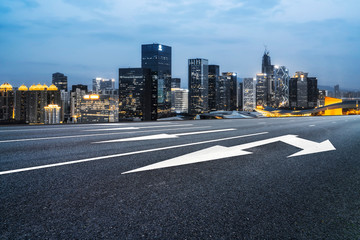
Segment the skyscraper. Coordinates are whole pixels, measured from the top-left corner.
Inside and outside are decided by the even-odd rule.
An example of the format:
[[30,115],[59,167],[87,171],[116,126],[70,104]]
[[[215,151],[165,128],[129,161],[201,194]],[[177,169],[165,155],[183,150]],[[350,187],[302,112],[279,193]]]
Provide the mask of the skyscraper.
[[198,58],[194,59],[188,59],[188,75],[189,97],[189,103],[188,105],[190,114],[197,114],[209,111],[208,110],[208,59],[203,59]]
[[296,72],[294,77],[290,79],[289,86],[289,94],[290,108],[301,109],[313,108],[317,106],[318,96],[319,92],[317,88],[317,77],[308,77],[308,73],[301,72]]
[[217,100],[216,96],[217,86],[219,83],[219,74],[220,76],[219,66],[217,65],[208,65],[208,105],[209,111],[216,111],[217,109]]
[[227,85],[229,89],[227,91],[228,96],[229,100],[228,101],[228,105],[227,110],[232,111],[237,110],[237,92],[238,88],[237,77],[237,73],[233,72],[225,72],[221,74],[226,78],[226,79],[228,83]]
[[243,111],[253,111],[256,107],[256,79],[250,78],[244,78],[243,81]]
[[274,66],[274,71],[275,91],[275,106],[273,107],[283,107],[287,108],[289,105],[289,79],[290,81],[289,70],[284,66]]
[[256,105],[259,106],[268,106],[268,81],[267,74],[265,73],[261,73],[256,75]]
[[63,74],[58,72],[53,74],[52,75],[52,84],[54,84],[60,91],[63,90],[67,92],[68,90],[68,83],[67,76],[66,76]]
[[[275,93],[274,72],[274,65],[271,65],[271,58],[267,49],[265,49],[262,60],[262,73],[267,75],[266,76],[266,81],[265,79],[266,84],[261,86],[262,90],[260,90],[266,92],[266,99],[263,99],[263,104],[260,105],[265,106],[274,106],[275,104]],[[260,84],[262,84],[262,81],[260,81]]]
[[157,99],[157,80],[156,75],[152,75],[150,69],[146,68],[119,68],[119,120],[134,120],[151,121],[157,119]]
[[171,111],[171,47],[160,44],[154,44],[146,44],[142,45],[142,68],[148,68],[151,70],[151,74],[157,79],[157,112],[159,118],[169,116]]

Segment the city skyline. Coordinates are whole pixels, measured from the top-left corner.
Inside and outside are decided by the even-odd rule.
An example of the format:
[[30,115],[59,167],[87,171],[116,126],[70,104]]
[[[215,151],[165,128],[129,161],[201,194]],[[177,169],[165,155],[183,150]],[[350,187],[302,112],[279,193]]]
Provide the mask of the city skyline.
[[209,59],[209,64],[221,65],[222,71],[237,72],[240,78],[255,77],[261,70],[260,63],[265,44],[270,52],[273,64],[287,66],[292,76],[296,71],[303,71],[318,77],[319,85],[333,86],[339,84],[340,88],[359,90],[359,80],[356,63],[360,61],[360,51],[357,45],[359,38],[359,18],[356,6],[360,5],[357,1],[338,2],[334,0],[312,2],[307,0],[287,2],[283,1],[234,1],[228,0],[219,2],[213,1],[179,1],[175,3],[164,1],[137,1],[133,3],[113,1],[100,2],[94,1],[73,1],[57,0],[50,3],[43,0],[31,1],[4,1],[0,4],[1,36],[0,81],[10,83],[15,86],[36,84],[40,82],[50,83],[52,73],[61,72],[68,76],[69,84],[90,84],[94,77],[117,78],[117,68],[140,67],[141,45],[157,42],[172,47],[173,77],[181,77],[183,88],[187,88],[187,59],[202,58]]

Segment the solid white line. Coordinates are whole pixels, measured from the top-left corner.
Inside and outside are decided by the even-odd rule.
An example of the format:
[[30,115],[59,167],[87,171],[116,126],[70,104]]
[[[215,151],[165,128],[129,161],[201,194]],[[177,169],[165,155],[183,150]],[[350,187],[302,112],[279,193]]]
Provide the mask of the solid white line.
[[[181,124],[177,125],[170,125],[172,126],[168,125],[162,126],[161,125],[157,126],[156,125],[140,127],[135,127],[132,129],[140,129],[153,128],[157,128],[172,127],[189,126],[193,126],[193,124]],[[96,129],[82,130],[85,131],[110,131],[119,130],[123,130],[125,129],[126,131],[126,128],[105,128],[101,129]]]
[[192,132],[182,133],[176,134],[178,133],[172,135],[181,136],[194,135],[198,134],[211,133],[222,132],[227,131],[231,131],[238,130],[234,128],[230,128],[228,129],[224,129],[212,130],[206,131]]
[[309,127],[314,127],[316,125],[309,125]]
[[0,175],[3,175],[15,173],[35,170],[40,169],[56,167],[60,166],[69,165],[86,162],[94,161],[104,159],[119,157],[132,155],[150,152],[160,151],[165,150],[190,146],[208,143],[223,141],[234,139],[247,137],[267,134],[269,132],[259,132],[261,133],[256,133],[239,136],[224,138],[220,139],[210,140],[199,142],[185,144],[173,146],[144,150],[137,151],[125,153],[96,157],[66,162],[50,164],[31,167],[12,170],[4,171],[0,172]]
[[[60,136],[54,137],[36,138],[22,139],[4,140],[0,141],[0,143],[18,142],[29,141],[51,140],[56,139],[73,138],[88,137],[97,136],[116,135],[134,133],[143,133],[159,131],[164,131],[164,129],[160,129],[158,130],[154,130],[138,131],[126,132],[106,133],[91,134],[81,135]],[[206,128],[210,126],[202,126],[200,127],[191,127],[175,129],[166,129],[166,131],[171,131],[189,129],[191,129]]]

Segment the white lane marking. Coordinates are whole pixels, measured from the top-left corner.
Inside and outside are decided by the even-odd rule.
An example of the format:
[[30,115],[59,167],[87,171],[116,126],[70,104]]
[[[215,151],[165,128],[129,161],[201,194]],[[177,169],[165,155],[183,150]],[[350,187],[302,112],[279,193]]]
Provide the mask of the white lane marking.
[[309,125],[309,127],[314,127],[316,125]]
[[[27,141],[34,141],[47,140],[73,138],[89,137],[96,136],[118,135],[124,134],[137,133],[143,133],[160,131],[164,131],[164,129],[156,129],[154,130],[150,130],[126,132],[106,133],[89,134],[83,135],[74,135],[62,136],[50,137],[38,138],[20,139],[4,140],[0,141],[0,143],[20,142]],[[167,131],[186,130],[191,129],[207,128],[210,126],[202,126],[200,127],[191,127],[175,129],[165,129]]]
[[132,155],[150,152],[160,151],[165,150],[184,147],[203,144],[224,141],[234,139],[242,138],[267,134],[269,132],[259,132],[261,133],[256,133],[244,135],[225,138],[210,140],[199,142],[184,144],[159,148],[130,152],[111,155],[96,157],[78,160],[71,161],[52,164],[43,165],[25,168],[22,168],[13,170],[9,170],[0,172],[0,175],[4,175],[13,173],[29,171],[40,169],[56,167],[60,166],[69,165],[80,163],[93,161],[112,158]]
[[[56,130],[80,129],[89,128],[93,128],[97,126],[113,126],[136,125],[134,124],[139,125],[136,123],[119,123],[115,124],[108,123],[104,124],[87,124],[87,126],[83,126],[83,124],[81,124],[81,126],[74,124],[73,123],[72,127],[64,127],[64,125],[59,125],[59,127],[44,127],[43,125],[38,127],[39,128],[33,128],[21,127],[21,129],[8,129],[8,130],[0,128],[0,133],[9,132],[14,132],[33,131],[37,131]],[[145,125],[140,124],[142,125],[138,127],[145,126],[157,126],[156,124],[152,125],[149,124]],[[169,123],[164,122],[161,124],[167,124]]]
[[285,135],[279,137],[271,138],[230,147],[225,147],[217,145],[215,146],[174,158],[132,170],[123,173],[121,174],[125,174],[143,171],[172,167],[191,164],[200,162],[209,161],[231,157],[252,154],[252,152],[244,151],[246,149],[260,146],[279,141],[281,141],[301,149],[302,150],[287,157],[291,157],[322,152],[336,150],[329,140],[319,143],[297,137],[296,135]]
[[93,143],[110,143],[119,142],[136,141],[149,140],[164,139],[177,138],[180,136],[194,135],[201,134],[212,133],[228,131],[233,131],[237,129],[232,128],[230,129],[222,129],[205,131],[193,132],[182,133],[170,134],[160,134],[144,136],[134,137],[130,138],[126,138],[120,139],[110,140],[95,142]]
[[[170,125],[160,126],[162,125],[158,126],[155,125],[151,126],[137,127],[131,128],[134,129],[139,129],[156,128],[173,127],[189,126],[193,126],[193,124],[180,124],[176,125]],[[104,128],[102,129],[96,129],[82,130],[85,131],[110,131],[118,130],[122,130],[126,129],[125,130],[128,128]]]

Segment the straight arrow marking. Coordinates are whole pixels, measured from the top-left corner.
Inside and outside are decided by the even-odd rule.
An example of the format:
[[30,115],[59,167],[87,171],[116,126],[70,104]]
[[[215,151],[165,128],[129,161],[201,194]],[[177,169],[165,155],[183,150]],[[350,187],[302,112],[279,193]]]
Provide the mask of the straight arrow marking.
[[95,142],[93,143],[109,143],[120,142],[135,141],[150,140],[163,139],[178,138],[179,136],[183,136],[201,134],[212,133],[228,131],[233,131],[237,129],[231,128],[229,129],[224,129],[212,130],[204,131],[192,132],[173,134],[160,134],[144,136],[134,137],[130,138],[126,138],[120,139],[110,140]]
[[336,150],[329,140],[319,143],[297,137],[297,135],[286,135],[278,137],[253,142],[230,147],[225,147],[217,145],[212,147],[177,157],[153,164],[146,166],[122,173],[123,174],[138,172],[170,167],[178,166],[201,162],[209,161],[231,157],[252,154],[252,152],[244,151],[246,149],[260,146],[280,141],[301,149],[302,150],[287,157],[291,157],[322,152]]

